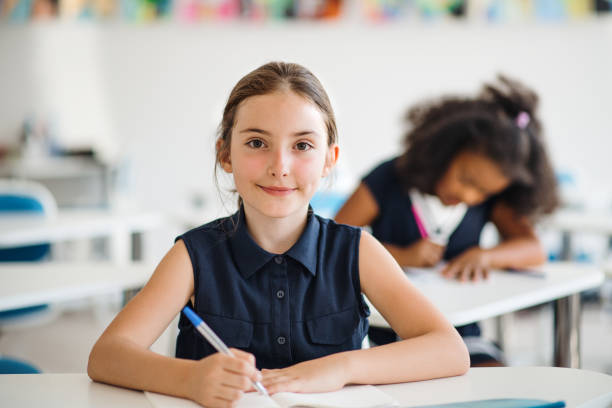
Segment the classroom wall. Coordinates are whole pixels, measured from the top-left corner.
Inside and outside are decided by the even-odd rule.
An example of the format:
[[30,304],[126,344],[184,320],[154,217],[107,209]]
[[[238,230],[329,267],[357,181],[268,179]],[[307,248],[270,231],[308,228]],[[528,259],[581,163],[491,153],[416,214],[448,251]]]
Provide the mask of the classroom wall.
[[612,205],[612,185],[609,181],[612,119],[608,109],[612,86],[612,20],[599,19],[567,24],[532,23],[500,25],[450,23],[370,24],[355,21],[319,24],[290,22],[265,25],[232,23],[185,25],[167,22],[147,24],[64,22],[0,26],[0,144],[14,142],[24,117],[32,113],[55,118],[64,144],[94,143],[107,159],[121,162],[129,177],[123,180],[122,188],[147,205],[176,212],[188,207],[196,194],[203,195],[210,204],[218,206],[212,172],[214,132],[229,91],[240,76],[270,59],[303,63],[318,75],[329,92],[337,114],[341,145],[341,161],[355,180],[382,159],[397,153],[402,131],[401,117],[406,107],[419,99],[445,92],[474,92],[483,80],[492,79],[497,71],[512,75],[537,88],[542,98],[542,115],[555,165],[575,174],[590,206]]

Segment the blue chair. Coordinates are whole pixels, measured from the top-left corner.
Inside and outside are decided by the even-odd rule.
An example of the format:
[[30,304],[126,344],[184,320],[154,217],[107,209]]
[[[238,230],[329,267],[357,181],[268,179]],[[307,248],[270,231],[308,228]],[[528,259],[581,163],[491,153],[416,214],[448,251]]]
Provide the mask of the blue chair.
[[315,213],[327,218],[333,218],[348,198],[348,195],[343,193],[326,190],[320,190],[315,193],[310,202],[311,205]]
[[[44,217],[56,216],[57,211],[57,205],[51,193],[43,186],[37,183],[23,180],[0,180],[0,212],[20,214],[31,213],[39,214]],[[39,244],[10,248],[0,248],[0,262],[30,262],[43,260],[50,254],[50,244]],[[10,310],[0,312],[0,326],[38,316],[49,309],[48,305],[35,305],[28,307]],[[6,357],[0,357],[0,374],[15,373],[37,373],[41,371],[26,362]]]
[[[7,212],[19,214],[28,213],[37,213],[42,215],[52,210],[45,208],[43,202],[39,196],[45,194],[42,190],[29,183],[23,184],[19,182],[0,180],[0,212]],[[50,244],[42,244],[11,248],[0,248],[0,262],[10,262],[37,261],[43,259],[50,251]]]
[[0,355],[0,374],[37,374],[41,372],[39,369],[27,362],[18,359],[2,357]]

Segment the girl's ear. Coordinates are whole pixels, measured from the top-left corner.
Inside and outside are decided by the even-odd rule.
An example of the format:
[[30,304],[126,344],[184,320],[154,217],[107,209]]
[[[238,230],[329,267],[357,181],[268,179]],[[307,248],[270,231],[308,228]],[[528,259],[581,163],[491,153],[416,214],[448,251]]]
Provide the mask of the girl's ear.
[[322,178],[327,177],[330,173],[335,165],[338,159],[339,151],[339,146],[336,144],[332,144],[328,149],[325,165],[322,174]]
[[224,146],[224,140],[221,138],[219,138],[216,143],[216,153],[220,164],[224,171],[228,173],[232,173],[232,169],[230,157],[229,146]]

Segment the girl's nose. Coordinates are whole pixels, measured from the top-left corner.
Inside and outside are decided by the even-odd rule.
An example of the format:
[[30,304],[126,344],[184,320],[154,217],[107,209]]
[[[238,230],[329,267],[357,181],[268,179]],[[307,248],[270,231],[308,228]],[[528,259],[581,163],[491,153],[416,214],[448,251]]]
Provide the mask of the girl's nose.
[[482,193],[477,190],[473,188],[469,188],[465,190],[464,189],[462,196],[462,201],[466,203],[469,207],[470,206],[478,204],[483,201],[485,197]]
[[286,177],[289,172],[289,167],[290,159],[289,154],[285,152],[281,149],[280,149],[273,152],[272,153],[271,161],[269,167],[269,174],[274,177]]

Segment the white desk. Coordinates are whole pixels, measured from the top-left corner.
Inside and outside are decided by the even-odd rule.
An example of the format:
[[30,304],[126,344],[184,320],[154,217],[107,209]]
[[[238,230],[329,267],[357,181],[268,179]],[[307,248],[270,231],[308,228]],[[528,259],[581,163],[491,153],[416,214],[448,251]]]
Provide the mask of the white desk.
[[154,270],[155,266],[141,263],[133,263],[127,266],[117,265],[109,262],[103,263],[69,263],[41,262],[39,263],[0,263],[0,311],[39,304],[70,300],[136,288],[143,286],[149,278]]
[[[533,270],[543,273],[543,277],[538,277],[494,270],[488,280],[474,283],[470,282],[463,283],[453,280],[445,279],[434,273],[420,274],[412,278],[413,282],[455,326],[459,326],[512,312],[551,301],[555,301],[554,362],[557,366],[579,367],[579,333],[580,299],[578,294],[582,291],[600,286],[605,278],[601,269],[580,264],[560,262],[547,264]],[[370,322],[372,326],[389,327],[389,325],[375,308],[371,308]]]
[[[473,368],[465,376],[411,383],[380,386],[380,389],[389,394],[403,406],[408,406],[498,398],[521,398],[555,400],[564,400],[568,407],[593,408],[598,407],[608,407],[612,402],[612,376],[589,371],[562,368],[544,367],[507,367],[503,368]],[[142,392],[92,382],[85,374],[44,374],[40,375],[0,375],[0,393],[2,405],[9,407],[82,408],[117,407],[150,408],[151,404]]]
[[26,215],[15,213],[0,213],[0,248],[7,248],[20,246],[106,236],[111,237],[112,241],[112,258],[115,262],[124,263],[131,259],[131,245],[130,234],[158,228],[163,223],[163,217],[158,213],[139,211],[121,211],[98,209],[96,210],[60,210],[56,217],[45,217],[38,215]]

